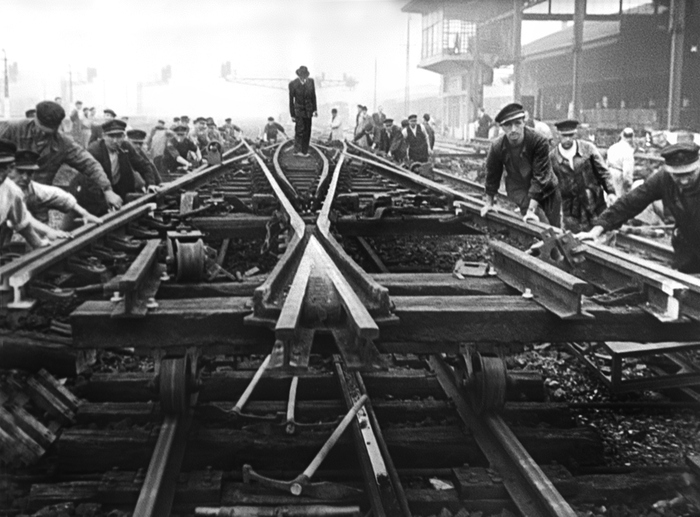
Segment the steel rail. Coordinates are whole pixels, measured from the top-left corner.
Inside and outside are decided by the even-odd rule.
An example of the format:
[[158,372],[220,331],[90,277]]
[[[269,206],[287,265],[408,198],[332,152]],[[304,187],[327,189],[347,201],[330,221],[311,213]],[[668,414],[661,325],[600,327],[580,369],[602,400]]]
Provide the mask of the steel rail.
[[325,236],[329,236],[330,226],[330,222],[329,218],[331,209],[336,196],[337,188],[342,167],[344,163],[347,146],[344,142],[343,145],[343,150],[334,169],[327,193],[319,215],[316,224],[320,232]]
[[[410,509],[402,486],[387,447],[383,440],[379,426],[368,399],[364,407],[359,410],[352,424],[354,440],[362,468],[365,485],[374,517],[411,517]],[[346,371],[338,355],[334,355],[334,361],[337,375],[346,404],[348,408],[352,407],[360,398],[367,395],[364,385],[357,381],[362,377],[357,373],[352,374]]]
[[[304,221],[296,211],[291,203],[265,163],[259,153],[253,153],[253,155],[257,161],[284,210],[290,218],[290,224],[299,238],[303,237],[305,230],[305,225]],[[246,142],[245,144],[249,151],[253,152],[248,143]]]
[[454,373],[441,357],[434,355],[429,360],[431,368],[436,374],[439,382],[445,392],[455,405],[458,413],[465,424],[471,431],[476,441],[492,467],[499,472],[505,487],[521,514],[530,517],[575,517],[576,513],[565,500],[520,443],[500,417],[491,413],[479,416],[471,406],[457,384]]

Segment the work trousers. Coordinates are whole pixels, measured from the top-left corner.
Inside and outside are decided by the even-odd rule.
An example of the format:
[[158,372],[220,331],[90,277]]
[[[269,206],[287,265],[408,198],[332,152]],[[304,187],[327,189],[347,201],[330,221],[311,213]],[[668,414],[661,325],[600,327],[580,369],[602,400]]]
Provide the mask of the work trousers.
[[307,155],[311,134],[312,122],[312,118],[296,117],[295,128],[294,152],[300,152]]

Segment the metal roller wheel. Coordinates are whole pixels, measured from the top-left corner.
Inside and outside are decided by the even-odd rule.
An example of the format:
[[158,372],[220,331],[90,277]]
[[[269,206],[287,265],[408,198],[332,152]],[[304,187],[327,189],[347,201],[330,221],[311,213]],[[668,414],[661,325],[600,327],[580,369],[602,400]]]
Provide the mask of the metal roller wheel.
[[195,282],[204,280],[205,276],[206,256],[205,247],[201,239],[193,243],[185,243],[175,240],[175,248],[177,260],[177,266],[176,281],[191,281]]
[[191,387],[191,371],[190,362],[188,357],[162,359],[160,366],[159,385],[160,399],[162,410],[165,414],[172,415],[180,415],[186,413],[190,407]]
[[470,389],[475,409],[480,413],[499,410],[503,408],[505,402],[507,382],[507,374],[505,362],[502,358],[474,353],[466,361],[467,369],[465,383]]

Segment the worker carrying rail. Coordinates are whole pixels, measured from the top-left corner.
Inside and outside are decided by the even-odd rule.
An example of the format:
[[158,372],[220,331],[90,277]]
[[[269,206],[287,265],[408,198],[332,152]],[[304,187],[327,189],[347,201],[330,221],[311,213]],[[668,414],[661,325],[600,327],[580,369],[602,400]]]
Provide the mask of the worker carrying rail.
[[505,184],[508,198],[519,206],[524,221],[539,221],[557,227],[561,227],[561,214],[562,200],[557,178],[554,174],[550,159],[550,149],[548,140],[535,130],[525,126],[525,112],[521,104],[511,103],[502,108],[494,120],[506,131],[491,143],[486,160],[485,205],[480,212],[483,218],[494,206],[494,198],[498,190],[504,170],[506,174]]
[[615,203],[602,213],[591,230],[577,234],[577,238],[584,240],[592,240],[606,232],[620,227],[624,222],[640,213],[651,203],[657,200],[663,200],[664,207],[671,212],[675,220],[672,243],[674,250],[673,267],[683,273],[700,273],[700,165],[699,152],[700,148],[697,144],[688,142],[672,145],[665,148],[661,154],[665,161],[665,167],[651,175],[643,184],[619,198]]

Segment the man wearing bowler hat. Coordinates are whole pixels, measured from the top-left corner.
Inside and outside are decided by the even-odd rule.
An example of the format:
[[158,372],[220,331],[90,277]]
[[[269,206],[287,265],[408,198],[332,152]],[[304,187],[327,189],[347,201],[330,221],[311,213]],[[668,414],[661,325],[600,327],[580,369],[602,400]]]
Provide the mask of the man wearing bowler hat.
[[608,195],[608,203],[612,204],[615,199],[615,192],[611,177],[604,161],[598,150],[593,143],[575,137],[579,123],[575,120],[565,120],[555,123],[559,136],[559,142],[550,153],[550,159],[554,172],[558,179],[562,200],[562,207],[564,228],[573,232],[587,231],[592,228],[594,219],[604,211],[607,205],[604,193]]
[[506,131],[492,142],[487,156],[486,164],[485,204],[481,211],[482,218],[494,207],[494,197],[498,190],[504,170],[506,174],[505,184],[508,198],[519,206],[524,221],[539,221],[557,227],[561,227],[561,195],[559,191],[557,178],[553,171],[549,156],[549,144],[546,138],[525,125],[525,114],[522,104],[512,103],[503,107],[494,120]]
[[605,232],[619,228],[624,222],[640,213],[653,201],[663,200],[664,207],[672,213],[675,221],[672,243],[674,250],[673,268],[685,273],[700,273],[700,170],[699,147],[696,143],[687,142],[668,146],[661,154],[665,161],[665,167],[649,176],[645,182],[621,197],[600,216],[595,225],[590,231],[577,234],[578,238],[584,240],[595,239]]
[[289,83],[289,106],[291,118],[295,123],[295,131],[294,154],[299,155],[308,156],[308,148],[311,135],[312,117],[317,116],[317,106],[314,80],[309,78],[310,74],[306,66],[301,66],[296,71],[297,78]]

